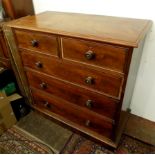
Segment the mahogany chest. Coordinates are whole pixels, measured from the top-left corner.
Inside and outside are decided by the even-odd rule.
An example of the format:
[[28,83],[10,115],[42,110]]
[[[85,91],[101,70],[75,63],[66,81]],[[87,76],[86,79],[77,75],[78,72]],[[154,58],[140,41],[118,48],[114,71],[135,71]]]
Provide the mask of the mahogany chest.
[[117,147],[122,131],[127,119],[127,113],[131,99],[137,72],[139,64],[145,37],[151,25],[151,21],[147,20],[91,15],[70,13],[50,12],[45,12],[34,16],[28,16],[8,23],[4,28],[5,33],[10,49],[11,55],[17,71],[16,75],[18,78],[23,94],[33,108],[40,112],[84,133],[113,147]]

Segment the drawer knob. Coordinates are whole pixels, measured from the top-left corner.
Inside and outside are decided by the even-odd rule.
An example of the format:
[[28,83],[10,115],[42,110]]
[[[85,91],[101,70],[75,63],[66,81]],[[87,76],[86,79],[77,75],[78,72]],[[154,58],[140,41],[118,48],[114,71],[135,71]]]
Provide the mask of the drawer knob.
[[42,68],[43,66],[43,65],[40,61],[35,63],[37,68]]
[[89,121],[91,120],[87,120],[85,123],[86,126],[89,127],[91,122]]
[[51,104],[50,106],[49,102],[46,101],[44,104],[44,108],[45,107],[49,109],[51,108]]
[[86,102],[86,106],[91,109],[93,105],[93,101],[91,100],[87,100]]
[[92,77],[88,77],[85,79],[85,83],[89,85],[92,85],[94,83],[94,79]]
[[87,60],[91,60],[95,57],[95,53],[92,51],[90,50],[85,53],[85,57]]
[[43,82],[40,84],[40,86],[42,89],[46,89],[47,88],[47,84]]
[[31,43],[33,47],[38,47],[39,43],[37,40],[32,40]]

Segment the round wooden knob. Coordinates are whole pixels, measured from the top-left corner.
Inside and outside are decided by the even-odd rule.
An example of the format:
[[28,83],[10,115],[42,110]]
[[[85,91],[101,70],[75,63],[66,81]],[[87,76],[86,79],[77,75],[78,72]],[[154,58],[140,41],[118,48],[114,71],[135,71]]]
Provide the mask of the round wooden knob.
[[90,60],[94,58],[95,57],[95,53],[92,51],[90,50],[85,53],[85,58],[88,60]]
[[85,123],[86,126],[89,127],[91,122],[89,121],[91,120],[87,120]]
[[89,85],[92,85],[94,83],[94,79],[92,77],[88,77],[85,79],[85,83]]
[[42,68],[43,66],[43,65],[40,61],[35,63],[37,68]]
[[37,40],[32,40],[31,43],[33,47],[38,47],[39,43]]
[[43,89],[47,88],[47,84],[43,82],[40,84],[41,89],[42,88]]
[[91,109],[93,105],[93,101],[91,100],[87,100],[86,102],[86,106]]

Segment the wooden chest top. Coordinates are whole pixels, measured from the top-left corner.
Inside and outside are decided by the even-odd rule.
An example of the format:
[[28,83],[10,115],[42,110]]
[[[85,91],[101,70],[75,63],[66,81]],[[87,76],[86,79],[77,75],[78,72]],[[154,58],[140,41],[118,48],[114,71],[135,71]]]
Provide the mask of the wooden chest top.
[[74,13],[70,13],[52,12],[48,11],[37,15],[35,16],[28,16],[11,22],[10,21],[8,25],[15,28],[26,29],[30,30],[43,31],[49,33],[57,34],[60,35],[86,39],[97,41],[105,42],[122,45],[126,46],[137,47],[140,41],[145,35],[150,27],[152,23],[150,20],[137,19],[125,18],[107,16],[95,15],[82,14]]

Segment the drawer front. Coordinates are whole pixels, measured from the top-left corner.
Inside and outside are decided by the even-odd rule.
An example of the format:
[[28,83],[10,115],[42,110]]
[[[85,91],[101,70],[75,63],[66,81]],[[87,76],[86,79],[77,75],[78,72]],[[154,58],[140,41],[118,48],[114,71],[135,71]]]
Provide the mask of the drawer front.
[[110,98],[103,95],[101,95],[92,91],[89,91],[86,89],[76,86],[60,80],[57,80],[51,77],[38,72],[28,71],[27,70],[27,75],[30,86],[44,91],[49,93],[57,97],[60,97],[65,100],[72,103],[90,110],[91,111],[93,111],[110,118],[113,119],[115,119],[115,115],[118,107],[118,101]]
[[89,111],[79,107],[77,107],[64,101],[59,98],[56,98],[44,92],[37,90],[32,89],[32,93],[34,101],[34,104],[39,107],[43,110],[45,109],[63,117],[68,120],[78,124],[79,125],[85,127],[103,135],[105,135],[109,137],[111,137],[112,132],[113,128],[113,124],[112,123],[105,120],[104,118],[94,114]]
[[108,73],[103,72],[103,70],[95,70],[90,68],[85,65],[73,64],[67,61],[62,61],[58,59],[56,59],[52,57],[41,55],[36,55],[26,52],[21,52],[21,54],[24,66],[46,73],[58,78],[74,83],[78,84],[90,89],[95,90],[103,94],[107,94],[116,98],[120,98],[121,90],[123,82],[123,77]]
[[78,39],[62,38],[63,52],[63,57],[67,59],[73,60],[98,66],[108,69],[113,70],[120,72],[124,72],[125,64],[128,52],[128,49],[117,46],[107,44],[91,42]]
[[58,54],[58,48],[57,37],[53,35],[49,34],[35,32],[33,31],[28,31],[16,30],[14,31],[15,33],[18,47],[21,48],[30,50],[45,53],[43,54],[47,54],[57,56]]

